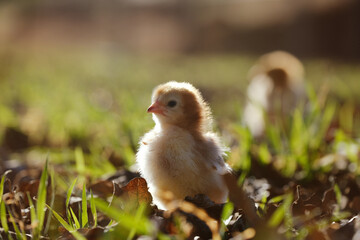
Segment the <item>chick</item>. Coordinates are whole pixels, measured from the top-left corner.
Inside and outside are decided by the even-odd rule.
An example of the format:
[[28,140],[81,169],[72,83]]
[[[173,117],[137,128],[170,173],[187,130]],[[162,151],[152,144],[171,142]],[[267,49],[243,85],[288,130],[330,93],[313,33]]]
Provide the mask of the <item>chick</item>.
[[304,68],[301,62],[294,56],[289,53],[282,51],[275,51],[270,53],[263,55],[254,66],[250,69],[249,74],[250,83],[247,90],[247,94],[248,100],[244,110],[244,122],[249,128],[254,137],[258,137],[263,134],[265,127],[265,118],[264,113],[267,114],[267,118],[271,121],[275,118],[280,118],[281,120],[292,112],[301,99],[305,99],[304,82]]
[[230,171],[230,169],[223,159],[226,149],[221,143],[219,137],[211,131],[212,118],[210,109],[200,93],[195,87],[188,83],[171,81],[155,88],[152,95],[152,105],[148,108],[147,112],[152,113],[155,126],[152,130],[145,134],[140,141],[140,145],[136,158],[141,174],[147,181],[149,186],[149,190],[153,197],[156,204],[161,208],[166,209],[167,200],[164,193],[172,193],[173,199],[181,200],[188,196],[193,196],[197,194],[205,194],[212,200],[218,203],[222,203],[226,201],[228,194],[228,190],[223,179],[222,175]]

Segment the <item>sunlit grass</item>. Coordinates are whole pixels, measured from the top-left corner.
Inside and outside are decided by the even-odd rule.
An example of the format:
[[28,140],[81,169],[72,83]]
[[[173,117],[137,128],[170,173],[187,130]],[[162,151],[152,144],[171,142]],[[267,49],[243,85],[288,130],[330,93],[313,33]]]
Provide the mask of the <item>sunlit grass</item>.
[[[48,170],[48,162],[46,159],[46,163],[41,175],[36,202],[35,206],[28,192],[27,195],[29,202],[31,225],[31,235],[32,239],[40,239],[44,232],[45,227],[45,216],[47,212],[46,209],[46,201]],[[0,187],[0,192],[1,196],[0,205],[1,210],[0,212],[1,224],[7,237],[12,240],[13,236],[9,231],[8,221],[11,222],[17,239],[27,239],[25,232],[24,224],[20,218],[20,220],[16,220],[13,215],[12,211],[4,201],[2,201],[3,191],[4,187],[4,183],[6,176],[10,171],[6,171],[1,180]]]
[[10,171],[8,171],[4,173],[1,179],[0,186],[0,221],[3,229],[5,233],[9,238],[9,239],[13,239],[11,235],[9,233],[9,228],[7,220],[6,209],[5,203],[2,198],[3,195],[5,178],[6,176]]
[[[145,234],[164,239],[168,238],[161,233],[155,234],[154,227],[147,217],[146,207],[142,205],[137,209],[128,209],[119,204],[105,202],[86,192],[86,186],[100,178],[115,173],[120,164],[127,169],[134,164],[137,145],[140,137],[154,125],[150,115],[146,113],[153,87],[168,80],[188,81],[199,87],[212,108],[216,124],[225,135],[232,135],[224,140],[232,148],[227,162],[241,174],[238,181],[241,185],[248,175],[254,160],[259,161],[262,166],[274,166],[284,177],[309,180],[317,174],[331,171],[331,162],[326,165],[319,164],[320,159],[328,154],[341,152],[351,161],[353,172],[360,175],[357,151],[352,150],[359,146],[360,120],[356,110],[359,104],[360,88],[357,87],[360,71],[356,64],[345,65],[313,60],[306,61],[308,92],[308,101],[299,106],[286,120],[286,124],[268,124],[265,140],[259,142],[253,139],[249,131],[241,122],[242,107],[245,103],[246,79],[247,71],[255,61],[255,57],[229,55],[217,56],[185,56],[170,58],[151,58],[118,54],[108,56],[103,53],[86,53],[28,56],[18,52],[14,54],[17,60],[0,80],[0,87],[4,90],[0,96],[0,139],[3,139],[5,128],[13,127],[28,135],[31,146],[23,154],[49,152],[52,164],[62,169],[62,175],[55,172],[50,174],[52,191],[64,192],[66,196],[66,215],[61,216],[46,198],[48,174],[47,163],[42,174],[36,202],[29,197],[33,239],[38,239],[49,222],[45,223],[45,214],[53,213],[52,221],[59,223],[77,239],[85,239],[77,230],[84,228],[93,228],[97,226],[98,210],[111,218],[108,235],[130,239],[137,235]],[[292,227],[290,205],[294,197],[289,193],[277,198],[263,200],[263,206],[267,201],[281,204],[269,220],[268,225],[277,228],[283,221],[289,229]],[[14,222],[15,235],[10,235],[7,220],[13,218],[4,201],[0,200],[0,215],[2,228],[8,237],[24,238],[24,233]],[[81,187],[81,209],[76,214],[70,205],[70,199]],[[334,120],[339,124],[337,131],[331,133],[334,140],[329,144],[324,140]],[[223,210],[223,221],[231,214],[232,207],[229,203]],[[112,153],[120,163],[116,166],[109,160]],[[0,185],[0,197],[3,191],[5,175],[4,174]],[[342,196],[340,190],[335,188],[337,199]],[[307,233],[303,232],[296,239],[305,238]],[[342,219],[340,211],[336,219]],[[91,215],[86,211],[90,207]]]

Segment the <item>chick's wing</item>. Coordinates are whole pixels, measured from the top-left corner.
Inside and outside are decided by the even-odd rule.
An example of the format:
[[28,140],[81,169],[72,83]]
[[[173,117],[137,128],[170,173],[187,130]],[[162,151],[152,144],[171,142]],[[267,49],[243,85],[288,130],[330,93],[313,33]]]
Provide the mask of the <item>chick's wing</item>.
[[229,171],[229,166],[225,163],[224,158],[226,155],[227,148],[221,144],[219,137],[216,134],[212,133],[207,133],[205,136],[205,140],[203,146],[200,150],[202,154],[204,157],[204,163],[207,168],[220,174],[224,174]]

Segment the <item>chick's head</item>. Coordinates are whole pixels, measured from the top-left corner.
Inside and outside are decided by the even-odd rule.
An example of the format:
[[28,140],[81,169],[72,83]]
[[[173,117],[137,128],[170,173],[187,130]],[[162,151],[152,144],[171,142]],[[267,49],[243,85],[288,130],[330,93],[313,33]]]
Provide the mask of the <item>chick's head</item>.
[[152,96],[152,105],[148,108],[148,112],[153,114],[155,122],[160,124],[163,127],[174,125],[190,131],[205,131],[211,124],[211,115],[210,110],[200,93],[195,87],[188,83],[171,81],[167,83],[160,85],[154,89]]

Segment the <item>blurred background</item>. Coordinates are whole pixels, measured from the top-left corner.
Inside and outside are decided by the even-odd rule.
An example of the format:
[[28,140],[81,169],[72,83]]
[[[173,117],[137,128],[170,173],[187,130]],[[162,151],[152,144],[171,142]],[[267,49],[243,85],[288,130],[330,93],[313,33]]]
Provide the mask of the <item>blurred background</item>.
[[166,0],[107,1],[102,3],[95,1],[72,1],[66,0],[61,2],[51,1],[43,1],[15,3],[1,3],[1,45],[21,47],[40,51],[46,48],[67,48],[115,51],[124,51],[129,53],[165,55],[174,54],[225,53],[240,54],[261,54],[276,49],[286,50],[300,57],[327,57],[346,60],[360,60],[360,36],[358,24],[360,20],[360,2],[353,0],[316,0],[312,1],[266,0],[251,1],[247,0],[215,1],[217,0],[189,1]]
[[[215,0],[187,1],[170,0],[78,1],[1,1],[0,6],[0,86],[2,90],[0,97],[0,117],[1,161],[21,158],[34,164],[39,157],[33,149],[52,149],[54,161],[73,157],[72,152],[66,155],[66,150],[80,145],[86,152],[98,153],[96,158],[110,159],[115,164],[133,163],[139,137],[154,125],[150,117],[145,111],[150,102],[151,90],[158,84],[171,80],[188,81],[199,87],[212,107],[219,125],[231,122],[241,122],[241,113],[245,103],[248,71],[260,55],[275,50],[285,50],[297,56],[305,65],[306,83],[329,94],[341,106],[348,102],[347,108],[355,109],[354,119],[359,116],[356,105],[360,102],[358,82],[360,75],[360,2],[355,0],[310,0],[300,1],[278,0],[243,0],[219,1]],[[27,153],[19,156],[18,152]]]

